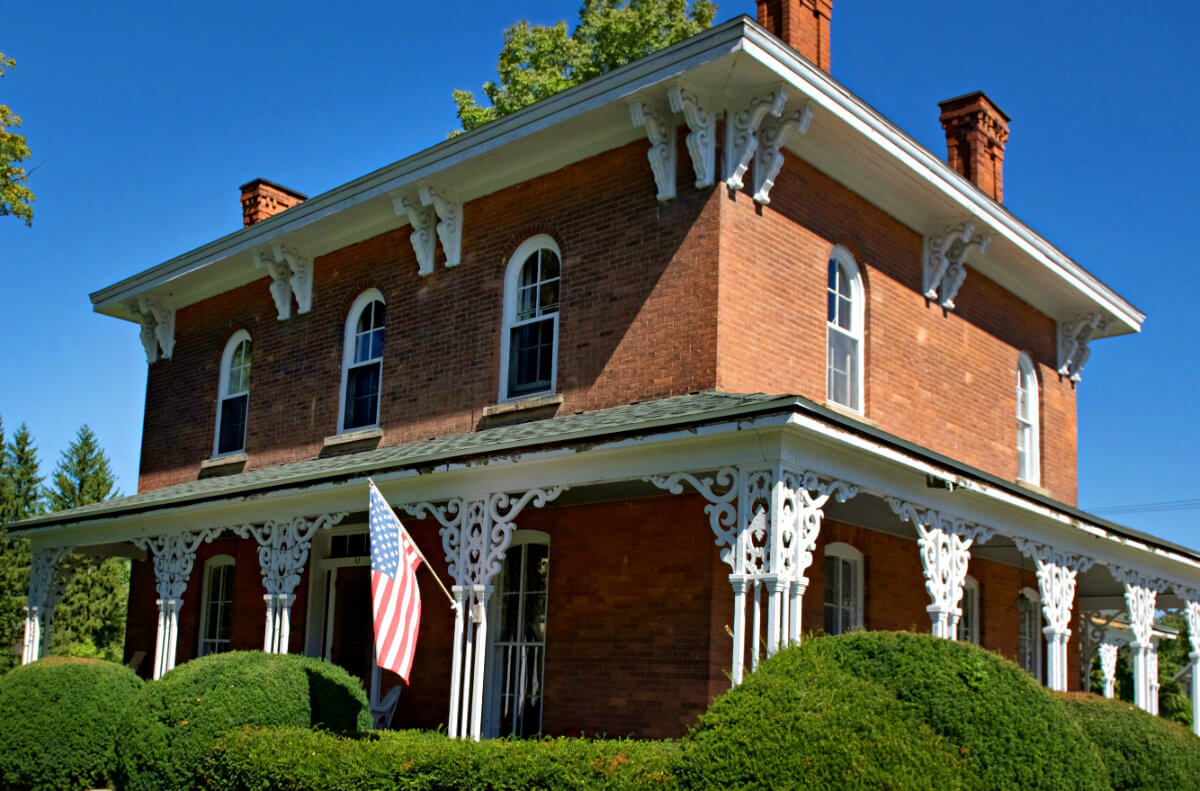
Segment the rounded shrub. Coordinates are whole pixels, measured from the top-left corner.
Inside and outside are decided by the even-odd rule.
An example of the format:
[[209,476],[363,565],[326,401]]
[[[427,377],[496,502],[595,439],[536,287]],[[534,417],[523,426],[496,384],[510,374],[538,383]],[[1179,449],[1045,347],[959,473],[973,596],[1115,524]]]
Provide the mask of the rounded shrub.
[[341,734],[353,734],[371,727],[368,702],[359,681],[335,665],[308,657],[257,652],[233,652],[206,657],[185,663],[145,686],[124,712],[116,745],[116,787],[133,791],[195,787],[210,746],[220,734],[237,727],[251,725],[267,727],[288,726],[319,729]]
[[1164,791],[1194,787],[1200,777],[1200,739],[1179,724],[1147,713],[1124,701],[1107,699],[1094,695],[1080,693],[1064,696],[1064,707],[1080,725],[1087,736],[1099,749],[1109,775],[1109,782],[1115,791],[1134,789],[1149,791]]
[[51,657],[15,669],[0,677],[0,787],[7,789],[87,789],[105,785],[113,772],[114,743],[122,710],[144,684],[129,668],[100,660]]

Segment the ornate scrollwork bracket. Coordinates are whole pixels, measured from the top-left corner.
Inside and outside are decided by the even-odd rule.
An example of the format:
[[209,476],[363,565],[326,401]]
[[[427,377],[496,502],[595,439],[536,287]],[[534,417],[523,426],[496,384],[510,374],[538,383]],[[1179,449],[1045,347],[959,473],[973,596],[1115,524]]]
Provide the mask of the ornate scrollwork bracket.
[[152,296],[144,295],[126,303],[126,307],[131,315],[138,320],[141,327],[140,336],[146,355],[148,363],[154,363],[160,359],[170,359],[173,353],[175,321],[175,310],[168,308],[161,300]]
[[1078,574],[1088,570],[1095,564],[1092,559],[1066,552],[1056,550],[1050,545],[1040,544],[1021,538],[1015,538],[1014,542],[1021,553],[1035,561],[1043,612],[1048,627],[1059,633],[1069,633]]
[[1149,647],[1157,608],[1157,595],[1165,591],[1168,585],[1165,581],[1144,575],[1136,570],[1110,565],[1110,571],[1115,579],[1123,584],[1131,629],[1134,633],[1136,644]]
[[805,102],[804,106],[775,122],[764,121],[757,134],[757,146],[754,154],[753,187],[753,201],[765,205],[770,203],[769,194],[784,162],[782,148],[788,137],[794,132],[801,134],[806,133],[812,121],[813,113],[811,102]]
[[232,532],[243,538],[253,538],[257,543],[262,581],[268,596],[290,596],[299,583],[311,549],[312,538],[321,529],[330,528],[340,523],[346,516],[345,512],[333,514],[323,514],[310,519],[299,517],[289,520],[269,521],[261,525],[248,524],[232,528]]
[[670,109],[675,113],[682,113],[690,131],[686,138],[686,143],[696,178],[695,187],[702,188],[710,186],[715,183],[716,113],[695,94],[680,86],[672,86],[667,93]]
[[293,296],[296,301],[298,313],[303,315],[311,310],[313,287],[313,266],[311,261],[294,250],[282,244],[275,244],[268,250],[259,250],[255,256],[256,266],[266,271],[271,278],[270,291],[277,310],[277,318],[282,321],[290,318]]
[[457,266],[461,261],[463,215],[463,203],[447,191],[429,184],[423,184],[418,187],[418,195],[422,204],[433,208],[439,220],[436,226],[436,232],[440,240],[445,257],[444,265],[448,268]]
[[409,237],[418,265],[418,274],[422,276],[433,274],[435,260],[436,240],[435,229],[436,213],[433,207],[422,204],[419,199],[409,196],[393,196],[393,207],[397,216],[407,217],[412,230]]
[[765,117],[769,114],[777,118],[781,116],[787,100],[786,91],[781,86],[762,98],[754,98],[745,109],[729,113],[726,120],[725,173],[725,184],[732,193],[744,188],[744,177],[759,145],[758,131]]
[[1106,327],[1106,322],[1100,313],[1092,313],[1079,316],[1072,320],[1058,324],[1057,348],[1058,352],[1058,373],[1076,382],[1080,381],[1082,370],[1090,354],[1089,344],[1092,338]]
[[676,193],[675,181],[676,169],[676,140],[674,123],[670,113],[642,100],[637,100],[629,103],[631,119],[634,126],[643,128],[650,143],[650,148],[647,154],[657,189],[657,200],[661,202],[673,199]]
[[947,311],[955,308],[954,301],[966,276],[966,259],[973,247],[981,255],[986,253],[991,239],[990,232],[976,233],[975,222],[967,221],[928,236],[925,251],[923,274],[923,291],[926,299],[936,302]]

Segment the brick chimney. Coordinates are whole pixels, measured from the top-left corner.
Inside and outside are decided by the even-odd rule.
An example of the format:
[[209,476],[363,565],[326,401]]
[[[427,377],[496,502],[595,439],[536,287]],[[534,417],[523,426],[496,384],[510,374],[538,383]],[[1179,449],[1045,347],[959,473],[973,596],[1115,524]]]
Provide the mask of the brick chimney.
[[759,24],[826,72],[830,72],[830,24],[832,0],[757,0],[757,20]]
[[266,219],[306,200],[307,196],[296,191],[264,179],[259,178],[240,186],[244,226],[248,226]]
[[948,153],[947,162],[957,171],[998,202],[1003,202],[1003,164],[1005,145],[1009,135],[1009,117],[981,90],[966,95],[940,102],[941,114],[940,119],[946,135]]

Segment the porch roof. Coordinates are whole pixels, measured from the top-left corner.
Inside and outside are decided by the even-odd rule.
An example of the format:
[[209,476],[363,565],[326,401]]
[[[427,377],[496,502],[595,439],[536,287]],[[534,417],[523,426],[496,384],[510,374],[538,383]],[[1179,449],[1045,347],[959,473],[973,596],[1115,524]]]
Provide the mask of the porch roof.
[[237,474],[205,478],[28,519],[9,525],[14,532],[106,519],[155,510],[320,483],[505,453],[619,438],[770,414],[802,413],[875,440],[978,481],[1055,510],[1081,522],[1200,561],[1200,552],[1091,514],[1083,510],[945,456],[827,408],[805,397],[794,395],[744,394],[709,391],[490,428],[477,431],[256,469]]

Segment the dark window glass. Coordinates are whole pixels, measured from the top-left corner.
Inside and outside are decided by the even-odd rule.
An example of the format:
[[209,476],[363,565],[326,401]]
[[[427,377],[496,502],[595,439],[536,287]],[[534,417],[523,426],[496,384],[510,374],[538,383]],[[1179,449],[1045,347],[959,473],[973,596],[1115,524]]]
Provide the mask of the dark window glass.
[[347,376],[347,386],[344,421],[344,429],[350,429],[373,425],[377,422],[381,371],[381,363],[375,362],[351,368]]
[[550,387],[554,353],[554,321],[552,317],[544,320],[515,327],[511,330],[509,370],[510,374],[509,395],[516,396],[543,391]]
[[224,399],[221,406],[221,423],[218,444],[218,454],[232,453],[244,449],[246,428],[246,417],[248,398],[248,393],[230,398]]

